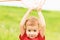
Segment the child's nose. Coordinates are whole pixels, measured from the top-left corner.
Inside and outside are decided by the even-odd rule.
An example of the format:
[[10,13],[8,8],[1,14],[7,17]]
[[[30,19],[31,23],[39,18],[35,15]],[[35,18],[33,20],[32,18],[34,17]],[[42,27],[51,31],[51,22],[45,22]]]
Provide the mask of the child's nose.
[[32,35],[35,33],[33,32],[29,33]]

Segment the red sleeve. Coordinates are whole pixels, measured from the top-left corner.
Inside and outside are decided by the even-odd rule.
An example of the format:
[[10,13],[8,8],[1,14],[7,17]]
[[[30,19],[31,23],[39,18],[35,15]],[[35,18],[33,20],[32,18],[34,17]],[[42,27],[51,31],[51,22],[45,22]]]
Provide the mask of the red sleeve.
[[23,36],[19,35],[19,39],[22,40],[26,37],[26,33],[24,33]]
[[45,36],[42,37],[40,33],[39,32],[39,36],[40,40],[45,40]]

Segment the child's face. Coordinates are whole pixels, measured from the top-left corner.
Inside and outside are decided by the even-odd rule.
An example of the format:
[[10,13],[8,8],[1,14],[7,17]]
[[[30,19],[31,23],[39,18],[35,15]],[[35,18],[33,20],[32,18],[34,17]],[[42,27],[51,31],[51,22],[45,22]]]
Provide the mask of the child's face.
[[27,26],[26,31],[26,33],[29,38],[33,38],[37,37],[37,36],[39,32],[38,25],[34,25],[36,26]]

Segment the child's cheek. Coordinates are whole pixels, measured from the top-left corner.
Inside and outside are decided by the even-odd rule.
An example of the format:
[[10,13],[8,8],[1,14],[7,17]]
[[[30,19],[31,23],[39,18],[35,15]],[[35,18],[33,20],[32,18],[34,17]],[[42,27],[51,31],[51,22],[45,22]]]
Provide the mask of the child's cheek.
[[26,31],[27,36],[31,35],[30,34],[30,32]]
[[37,33],[33,33],[36,35],[38,35],[38,32],[35,32]]

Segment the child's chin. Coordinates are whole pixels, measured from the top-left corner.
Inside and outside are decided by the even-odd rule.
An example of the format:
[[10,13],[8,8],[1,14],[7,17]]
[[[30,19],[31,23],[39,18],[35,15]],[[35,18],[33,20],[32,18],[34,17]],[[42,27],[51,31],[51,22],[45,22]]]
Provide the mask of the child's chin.
[[36,37],[30,37],[32,39]]

